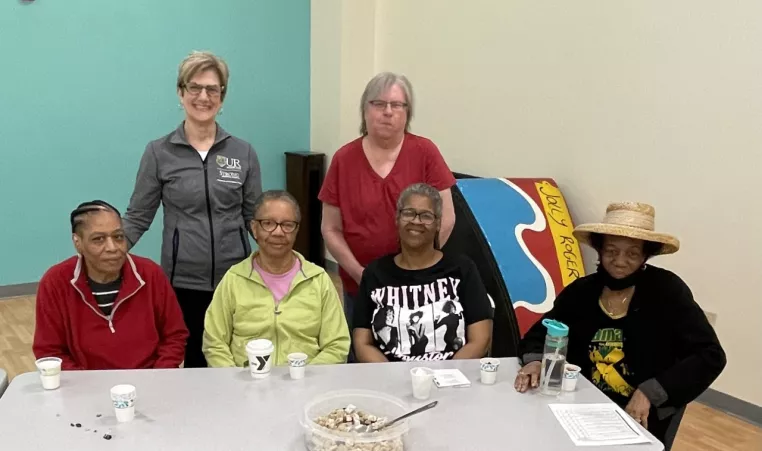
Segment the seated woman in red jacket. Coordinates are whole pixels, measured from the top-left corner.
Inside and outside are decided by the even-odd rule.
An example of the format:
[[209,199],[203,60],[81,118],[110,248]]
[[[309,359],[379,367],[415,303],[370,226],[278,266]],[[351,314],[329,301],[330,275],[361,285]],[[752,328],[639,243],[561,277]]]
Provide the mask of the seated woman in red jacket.
[[167,368],[178,368],[183,360],[188,332],[174,293],[166,276],[158,265],[147,259],[127,254],[127,244],[118,210],[105,202],[98,200],[81,204],[71,214],[72,238],[78,254],[50,268],[40,281],[36,302],[36,325],[33,348],[36,357],[58,357],[63,360],[62,369],[69,370]]

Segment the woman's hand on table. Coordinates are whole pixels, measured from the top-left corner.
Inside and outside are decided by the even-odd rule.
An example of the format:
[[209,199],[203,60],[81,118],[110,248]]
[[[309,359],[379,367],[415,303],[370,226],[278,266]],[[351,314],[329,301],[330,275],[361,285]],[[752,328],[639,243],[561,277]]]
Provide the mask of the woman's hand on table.
[[651,405],[650,400],[638,389],[633,394],[625,409],[628,414],[646,429],[648,428],[648,417]]
[[518,392],[523,393],[532,388],[536,388],[539,386],[539,382],[541,369],[541,364],[538,360],[527,364],[519,370],[515,380],[514,387]]

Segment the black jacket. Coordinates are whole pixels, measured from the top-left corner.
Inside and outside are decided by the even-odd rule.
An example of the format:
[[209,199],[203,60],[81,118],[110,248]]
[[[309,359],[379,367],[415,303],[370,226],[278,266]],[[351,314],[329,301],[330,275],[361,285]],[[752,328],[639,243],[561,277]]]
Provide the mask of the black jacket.
[[[710,386],[726,365],[726,356],[713,329],[699,305],[695,302],[688,286],[675,273],[648,265],[636,286],[627,316],[617,322],[624,332],[628,365],[632,373],[625,378],[631,386],[639,388],[650,400],[653,406],[672,412],[694,400]],[[583,375],[590,379],[594,368],[589,356],[589,345],[594,334],[601,326],[595,318],[601,318],[599,301],[603,288],[602,277],[597,273],[574,281],[560,293],[552,309],[542,318],[553,318],[570,326],[567,362],[581,366]],[[527,333],[520,343],[519,351],[525,363],[541,359],[546,333],[545,327],[538,321]]]

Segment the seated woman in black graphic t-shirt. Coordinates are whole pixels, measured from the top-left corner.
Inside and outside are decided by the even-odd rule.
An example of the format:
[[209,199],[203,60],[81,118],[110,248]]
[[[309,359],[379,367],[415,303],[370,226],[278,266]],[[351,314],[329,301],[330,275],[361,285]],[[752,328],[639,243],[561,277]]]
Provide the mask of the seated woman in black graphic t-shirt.
[[416,184],[405,189],[398,200],[396,221],[398,229],[401,252],[378,259],[367,266],[363,273],[354,314],[354,348],[358,362],[372,362],[482,358],[485,354],[491,341],[493,308],[475,265],[467,256],[443,255],[436,243],[440,227],[442,200],[436,188],[423,184]]

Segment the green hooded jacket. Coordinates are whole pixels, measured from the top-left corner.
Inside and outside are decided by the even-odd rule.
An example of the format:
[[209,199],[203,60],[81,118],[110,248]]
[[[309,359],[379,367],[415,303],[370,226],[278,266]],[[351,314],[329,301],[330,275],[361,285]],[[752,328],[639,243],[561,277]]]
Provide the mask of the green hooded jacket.
[[211,303],[206,313],[203,343],[203,352],[210,367],[247,367],[248,359],[245,347],[250,340],[257,338],[269,339],[275,347],[272,365],[286,365],[288,353],[299,352],[307,354],[309,364],[330,364],[345,363],[350,348],[350,338],[347,324],[337,291],[330,277],[324,269],[308,261],[299,253],[293,252],[301,262],[301,269],[294,278],[288,292],[276,307],[272,294],[257,271],[252,268],[253,255],[230,268],[216,289]]

